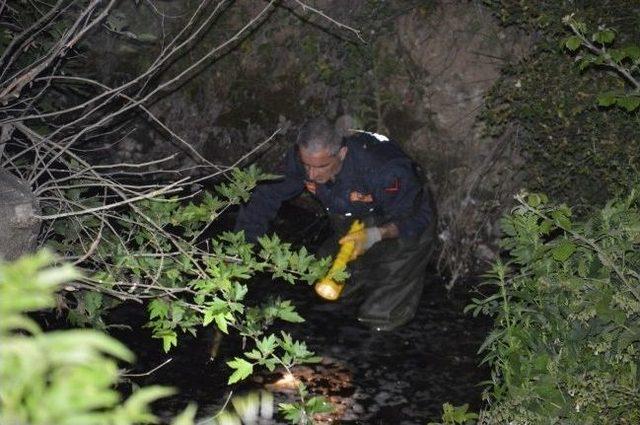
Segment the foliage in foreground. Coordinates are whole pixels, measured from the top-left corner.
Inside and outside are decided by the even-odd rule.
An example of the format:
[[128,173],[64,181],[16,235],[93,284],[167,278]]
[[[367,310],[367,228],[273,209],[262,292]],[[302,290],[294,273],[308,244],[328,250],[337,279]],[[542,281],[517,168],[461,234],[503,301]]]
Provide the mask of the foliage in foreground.
[[[120,378],[119,362],[132,362],[134,358],[132,353],[118,341],[96,330],[78,329],[44,332],[28,313],[54,308],[56,291],[80,277],[78,271],[69,265],[55,266],[51,255],[45,250],[36,255],[22,258],[12,263],[0,263],[0,383],[0,423],[9,425],[92,424],[124,425],[157,423],[158,419],[151,413],[150,404],[157,399],[173,394],[173,390],[167,387],[153,386],[135,390],[128,399],[122,400],[116,386]],[[247,376],[252,372],[254,364],[263,364],[272,369],[278,363],[288,369],[297,361],[312,360],[303,343],[294,341],[285,333],[281,338],[271,335],[256,342],[258,348],[246,354],[253,364],[241,358],[230,361],[230,366],[236,369],[230,380],[234,382]],[[307,398],[308,394],[302,383],[299,389],[301,401],[280,406],[285,418],[296,424],[310,424],[314,414],[332,411],[332,406],[322,397]],[[194,423],[195,406],[190,406],[174,420],[172,425],[190,425]],[[283,356],[275,355],[276,348],[283,348]]]
[[[11,264],[0,263],[0,383],[0,424],[26,424],[35,425],[108,424],[119,425],[157,423],[157,419],[150,411],[150,402],[174,393],[170,388],[155,386],[138,389],[124,402],[115,388],[119,376],[118,361],[132,362],[133,354],[118,341],[100,332],[86,329],[45,332],[26,313],[54,307],[55,303],[54,293],[62,285],[79,276],[71,266],[53,267],[51,256],[44,251],[35,256],[23,258]],[[191,406],[175,420],[173,425],[188,425],[193,423],[195,408]]]
[[468,412],[469,404],[464,404],[460,406],[455,406],[449,403],[444,403],[442,407],[443,411],[441,417],[441,422],[431,422],[427,425],[458,425],[475,424],[478,417],[478,413]]
[[[241,235],[207,229],[231,206],[247,200],[256,182],[267,177],[252,168],[240,171],[237,164],[215,165],[147,108],[233,48],[268,17],[275,4],[271,2],[239,20],[245,22],[240,30],[207,31],[214,23],[233,8],[205,1],[184,8],[186,13],[171,25],[162,28],[162,45],[150,35],[131,30],[115,1],[56,2],[49,5],[15,2],[3,9],[3,18],[12,24],[0,32],[0,123],[1,130],[0,165],[30,186],[40,209],[33,218],[43,222],[39,242],[82,270],[83,274],[59,289],[58,307],[69,313],[72,324],[106,329],[105,312],[123,302],[134,302],[149,310],[148,325],[167,351],[177,344],[182,332],[194,333],[203,326],[215,326],[223,333],[235,331],[254,345],[227,364],[233,369],[229,384],[246,378],[257,365],[271,368],[315,360],[304,343],[293,341],[289,334],[269,335],[266,330],[277,320],[302,322],[291,302],[274,297],[252,305],[248,302],[249,282],[257,273],[269,273],[272,277],[292,283],[302,280],[312,282],[327,266],[303,249],[297,251],[276,237],[263,237],[258,247],[246,243]],[[114,40],[122,36],[133,40],[154,57],[133,75],[99,80],[85,65],[95,59],[95,40]],[[176,144],[178,152],[164,157],[133,155],[130,136],[142,118]],[[211,193],[201,195],[199,182],[224,181]],[[138,2],[141,6],[160,12],[152,3]],[[208,39],[201,48],[194,48],[203,37]]]
[[[80,234],[96,234],[100,241],[91,256],[82,262],[90,274],[66,286],[70,318],[80,325],[88,323],[100,327],[108,326],[101,321],[105,311],[123,300],[148,301],[149,323],[153,337],[161,340],[166,352],[178,344],[180,334],[187,332],[193,334],[203,327],[214,326],[223,333],[235,332],[254,345],[226,364],[233,370],[228,380],[229,385],[245,379],[253,373],[256,367],[264,367],[272,371],[278,366],[289,371],[295,364],[319,361],[303,342],[293,340],[288,333],[273,334],[268,331],[275,321],[304,322],[290,301],[275,297],[265,297],[255,306],[247,300],[250,283],[259,273],[268,273],[275,279],[293,284],[300,281],[312,283],[326,272],[329,259],[318,261],[304,247],[297,251],[274,235],[260,238],[257,246],[246,242],[242,233],[224,232],[212,238],[206,248],[196,243],[210,223],[214,222],[227,208],[248,198],[257,181],[268,177],[251,168],[243,171],[235,169],[227,182],[216,187],[215,194],[207,193],[198,201],[183,203],[175,199],[154,199],[137,202],[117,216],[107,218],[109,224],[89,218],[83,222],[83,232],[77,232],[77,228],[62,225],[54,227],[56,234],[48,243],[69,258],[81,257],[84,247]],[[301,419],[295,423],[306,423],[304,419],[323,410],[306,401],[306,390],[299,388],[300,402],[289,405],[284,414],[295,412]],[[128,235],[124,243],[122,234]]]
[[503,222],[504,238],[503,243],[510,256],[509,262],[495,264],[487,282],[495,290],[492,295],[476,300],[467,309],[495,317],[495,327],[485,341],[481,349],[492,368],[490,387],[485,395],[489,404],[481,416],[481,423],[537,424],[542,423],[592,424],[632,424],[640,422],[640,390],[637,365],[640,360],[640,223],[640,187],[636,187],[627,197],[611,201],[583,221],[574,221],[567,206],[550,204],[544,195],[530,194],[517,196],[519,204]]

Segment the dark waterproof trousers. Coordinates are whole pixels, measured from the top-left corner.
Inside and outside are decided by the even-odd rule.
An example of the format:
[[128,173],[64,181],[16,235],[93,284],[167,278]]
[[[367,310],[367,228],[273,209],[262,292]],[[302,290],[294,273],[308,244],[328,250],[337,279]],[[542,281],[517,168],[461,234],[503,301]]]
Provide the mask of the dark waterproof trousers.
[[[416,312],[423,289],[427,265],[433,252],[435,241],[435,222],[416,240],[397,239],[388,239],[378,242],[360,257],[349,264],[348,269],[351,275],[347,282],[340,299],[342,303],[350,305],[361,301],[357,314],[358,320],[375,329],[382,330],[389,330],[405,324],[412,319]],[[321,256],[334,256],[338,249],[338,241],[348,227],[346,220],[333,218],[336,235],[325,241],[317,253]]]

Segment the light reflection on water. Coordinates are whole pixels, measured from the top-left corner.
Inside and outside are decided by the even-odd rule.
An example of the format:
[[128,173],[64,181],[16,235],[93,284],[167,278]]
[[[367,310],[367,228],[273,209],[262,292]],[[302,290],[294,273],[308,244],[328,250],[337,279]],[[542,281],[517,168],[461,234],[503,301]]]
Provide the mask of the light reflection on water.
[[199,420],[196,425],[270,425],[279,423],[274,418],[274,413],[275,405],[274,396],[271,392],[264,390],[254,390],[246,393],[234,395],[228,401],[222,410],[216,413],[211,417]]

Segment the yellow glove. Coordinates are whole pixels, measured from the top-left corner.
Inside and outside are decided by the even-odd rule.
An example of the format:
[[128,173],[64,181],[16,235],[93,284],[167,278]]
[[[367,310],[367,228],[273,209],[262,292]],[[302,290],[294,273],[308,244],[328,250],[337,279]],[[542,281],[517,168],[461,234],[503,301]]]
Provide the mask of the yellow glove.
[[355,232],[349,233],[339,240],[339,244],[344,244],[348,242],[354,243],[354,249],[350,259],[353,260],[361,255],[382,239],[381,230],[377,227],[370,227]]

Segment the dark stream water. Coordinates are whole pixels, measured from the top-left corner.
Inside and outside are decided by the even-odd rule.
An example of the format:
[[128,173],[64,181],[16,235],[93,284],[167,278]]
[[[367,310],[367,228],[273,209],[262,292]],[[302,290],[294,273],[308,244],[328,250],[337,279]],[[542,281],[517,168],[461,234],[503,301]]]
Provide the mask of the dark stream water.
[[[251,284],[250,291],[255,298],[271,292],[293,301],[306,322],[279,328],[290,332],[324,360],[318,364],[298,368],[294,374],[308,386],[311,392],[327,396],[335,407],[335,413],[319,418],[320,423],[355,424],[425,424],[440,417],[443,403],[449,402],[455,405],[469,403],[472,410],[478,411],[482,388],[477,385],[489,377],[488,370],[479,366],[479,357],[476,353],[489,328],[487,320],[475,319],[461,311],[471,298],[461,283],[452,292],[447,292],[442,278],[432,274],[427,280],[416,317],[409,324],[390,332],[374,331],[360,325],[355,319],[356,308],[322,301],[313,292],[312,288],[304,284],[293,286],[280,282],[262,281]],[[198,403],[200,424],[241,424],[240,420],[224,415],[212,419],[224,405],[228,411],[248,409],[243,415],[254,417],[253,421],[244,423],[277,424],[286,423],[277,416],[277,403],[294,400],[294,393],[276,388],[275,382],[282,378],[282,373],[261,372],[247,382],[230,388],[225,385],[230,371],[224,363],[240,353],[241,341],[236,336],[224,337],[214,361],[209,358],[214,339],[212,331],[204,330],[196,337],[186,336],[180,340],[179,347],[168,354],[162,353],[159,341],[152,341],[143,330],[134,332],[118,332],[118,336],[137,354],[138,361],[133,372],[144,372],[170,358],[171,362],[147,376],[133,378],[135,385],[167,384],[178,389],[179,394],[155,404],[156,412],[166,421],[191,402]],[[277,227],[284,239],[315,243],[324,226],[306,211],[287,207]],[[144,324],[144,312],[126,311],[126,322]],[[256,415],[270,416],[271,408],[275,411],[272,418],[255,419]]]

